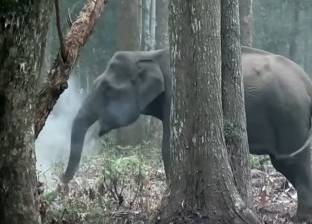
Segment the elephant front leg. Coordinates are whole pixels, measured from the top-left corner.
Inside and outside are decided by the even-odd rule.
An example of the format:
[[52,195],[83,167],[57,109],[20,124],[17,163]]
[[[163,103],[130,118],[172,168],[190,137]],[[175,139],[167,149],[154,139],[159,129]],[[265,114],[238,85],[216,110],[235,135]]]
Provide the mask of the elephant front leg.
[[298,199],[298,203],[296,221],[312,223],[312,179],[311,162],[309,163],[303,163],[307,166],[306,167],[305,169],[303,164],[302,167],[302,173],[298,173],[298,177],[297,178],[295,187],[297,191]]
[[286,177],[293,185],[297,191],[298,199],[297,213],[294,219],[301,222],[312,222],[312,176],[311,155],[311,151],[307,151],[292,159],[282,160],[278,160],[271,156],[271,160],[274,167]]

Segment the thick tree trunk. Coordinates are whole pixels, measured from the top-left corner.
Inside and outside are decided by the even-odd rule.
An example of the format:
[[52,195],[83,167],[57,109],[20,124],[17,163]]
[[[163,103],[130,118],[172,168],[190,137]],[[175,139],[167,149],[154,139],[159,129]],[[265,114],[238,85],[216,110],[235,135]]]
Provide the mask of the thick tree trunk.
[[[141,0],[130,1],[128,0],[121,0],[119,3],[118,21],[117,34],[117,49],[122,50],[140,50],[140,40],[141,16],[141,10],[140,6]],[[128,145],[135,145],[141,143],[144,135],[144,120],[141,116],[136,122],[132,124],[127,127],[121,128],[117,130],[117,144],[125,146]]]
[[243,223],[257,223],[249,210],[241,199],[236,189],[226,150],[223,132],[222,98],[221,83],[221,48],[220,23],[221,13],[219,0],[208,1],[204,0],[193,1],[177,0],[171,0],[169,17],[171,57],[173,70],[173,101],[171,119],[171,171],[169,177],[170,195],[163,202],[159,223],[220,223],[224,224]]
[[240,27],[240,34],[241,44],[245,46],[252,46],[252,1],[254,0],[239,0],[239,7]]
[[46,35],[50,16],[52,10],[51,5],[51,1],[45,0],[35,1],[5,1],[5,3],[1,3],[0,14],[0,128],[0,219],[1,224],[31,224],[40,223],[40,218],[38,210],[38,205],[37,180],[36,176],[34,143],[35,135],[34,131],[35,109],[36,86],[38,82],[39,75],[45,44]]
[[250,173],[248,156],[249,154],[247,133],[246,126],[246,120],[243,85],[243,79],[241,71],[241,60],[239,18],[239,13],[238,0],[222,0],[221,3],[222,6],[221,11],[222,12],[221,19],[222,53],[222,100],[224,123],[224,133],[232,170],[236,186],[243,200],[251,207],[251,196]]
[[140,46],[140,29],[141,17],[140,0],[129,1],[127,0],[122,0],[119,2],[118,15],[118,19],[117,17],[118,22],[117,33],[117,48],[120,50],[139,50]]

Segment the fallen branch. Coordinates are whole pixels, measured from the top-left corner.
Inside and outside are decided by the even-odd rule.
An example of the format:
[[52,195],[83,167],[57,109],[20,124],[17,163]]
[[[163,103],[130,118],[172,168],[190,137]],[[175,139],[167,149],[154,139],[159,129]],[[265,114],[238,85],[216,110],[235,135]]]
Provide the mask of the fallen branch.
[[109,0],[87,0],[87,2],[81,11],[79,16],[73,23],[70,30],[66,36],[63,48],[64,52],[61,54],[59,53],[53,65],[48,74],[48,79],[39,93],[36,105],[35,130],[35,137],[37,138],[44,125],[47,118],[61,94],[68,86],[67,81],[74,65],[78,57],[80,50],[84,45],[91,34],[94,27],[95,23],[108,1]]

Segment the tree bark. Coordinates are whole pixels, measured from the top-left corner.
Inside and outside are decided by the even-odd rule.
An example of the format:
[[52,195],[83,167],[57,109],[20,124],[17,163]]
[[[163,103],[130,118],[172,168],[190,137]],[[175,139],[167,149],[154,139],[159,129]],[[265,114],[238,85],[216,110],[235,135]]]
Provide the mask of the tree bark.
[[35,86],[38,82],[42,59],[44,53],[45,43],[51,11],[51,1],[45,0],[35,1],[5,1],[5,3],[1,3],[0,14],[0,128],[0,219],[2,224],[31,224],[40,223],[40,218],[38,210],[38,199],[34,144],[34,121],[36,90]]
[[241,65],[240,35],[239,20],[239,13],[238,0],[222,0],[221,3],[222,6],[221,11],[222,12],[221,19],[222,53],[222,102],[224,125],[224,133],[232,170],[236,186],[243,200],[247,203],[248,207],[252,207],[251,200],[251,196],[250,173],[248,156],[249,152],[246,124],[246,119],[244,98],[243,81]]
[[77,19],[73,24],[65,39],[65,49],[62,50],[65,52],[62,56],[58,55],[48,75],[48,80],[40,91],[36,105],[35,135],[37,137],[44,125],[47,118],[49,114],[53,108],[62,92],[67,88],[67,82],[69,75],[73,68],[75,64],[79,54],[80,50],[84,45],[91,34],[93,30],[95,23],[97,19],[100,15],[104,7],[108,1],[106,0],[88,0]]
[[156,49],[161,49],[169,46],[168,33],[168,0],[157,0],[156,3],[156,37],[155,35],[156,43]]
[[240,36],[241,44],[245,46],[252,46],[252,4],[252,0],[239,0],[239,8],[240,28]]
[[117,33],[117,49],[122,50],[139,50],[140,48],[140,29],[141,17],[140,0],[129,1],[127,0],[122,0],[119,2],[118,15],[118,19],[117,17],[118,22]]
[[224,224],[243,223],[257,223],[256,219],[241,199],[236,189],[226,150],[223,132],[222,98],[221,81],[221,29],[220,25],[221,11],[220,0],[200,0],[196,1],[172,0],[170,4],[169,23],[170,30],[169,35],[170,40],[171,64],[173,71],[173,98],[171,120],[171,169],[169,182],[170,194],[163,202],[161,210],[159,223],[220,223]]
[[141,38],[142,40],[141,45],[141,49],[144,50],[150,50],[152,49],[151,32],[151,26],[152,4],[152,0],[142,0],[142,34]]

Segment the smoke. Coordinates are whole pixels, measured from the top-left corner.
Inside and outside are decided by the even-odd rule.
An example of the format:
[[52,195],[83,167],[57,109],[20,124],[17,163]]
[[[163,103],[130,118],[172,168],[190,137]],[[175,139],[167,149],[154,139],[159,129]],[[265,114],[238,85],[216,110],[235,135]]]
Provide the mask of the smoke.
[[72,77],[69,81],[68,89],[61,95],[49,116],[46,122],[44,127],[40,133],[35,143],[36,154],[37,160],[37,168],[41,174],[48,175],[51,167],[54,164],[61,161],[65,161],[68,157],[70,149],[70,144],[71,128],[73,120],[78,111],[80,107],[85,94],[78,88],[77,83]]

